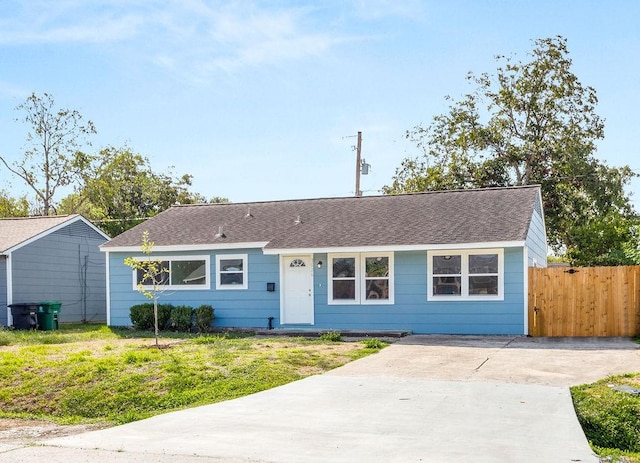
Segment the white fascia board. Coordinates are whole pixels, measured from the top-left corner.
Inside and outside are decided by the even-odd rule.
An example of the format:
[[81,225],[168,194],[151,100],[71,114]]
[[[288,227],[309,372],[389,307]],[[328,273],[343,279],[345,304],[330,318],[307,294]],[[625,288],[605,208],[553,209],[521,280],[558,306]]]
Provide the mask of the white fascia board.
[[45,230],[18,244],[4,251],[6,255],[29,244],[58,230],[78,221],[82,221],[104,237],[106,241],[110,239],[109,236],[100,230],[81,215],[78,215],[57,225]]
[[[212,244],[190,245],[170,245],[166,246],[158,245],[154,245],[152,251],[155,252],[174,252],[197,251],[209,251],[224,250],[264,248],[269,242],[245,242],[243,243],[230,243]],[[142,253],[141,246],[104,247],[100,245],[100,251],[107,253],[125,252],[128,253]]]
[[544,210],[544,203],[542,199],[541,190],[540,188],[538,191],[538,200],[540,205],[540,209],[542,212],[541,214],[542,224],[544,235],[544,243],[547,249],[547,253],[549,252],[548,237],[547,238],[546,223],[546,216]]
[[425,248],[428,250],[439,250],[462,249],[477,249],[500,248],[510,248],[525,247],[525,241],[506,241],[502,242],[498,242],[485,242],[477,243],[445,244],[429,245]]
[[13,319],[10,306],[13,302],[13,289],[12,266],[12,254],[9,252],[5,254],[6,256],[6,285],[7,291],[6,295],[7,311],[7,326],[13,326]]
[[411,245],[364,246],[313,248],[264,249],[264,255],[292,255],[320,253],[344,253],[367,252],[384,252],[417,251],[443,250],[466,249],[504,248],[521,247],[525,246],[525,241],[507,241],[505,242],[493,242],[473,243],[451,244]]

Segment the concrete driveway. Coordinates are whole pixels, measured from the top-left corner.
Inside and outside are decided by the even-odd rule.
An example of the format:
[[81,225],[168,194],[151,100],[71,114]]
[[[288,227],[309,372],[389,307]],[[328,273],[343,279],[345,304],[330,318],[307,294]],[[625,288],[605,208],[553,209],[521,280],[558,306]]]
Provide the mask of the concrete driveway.
[[188,462],[475,462],[597,462],[598,458],[592,453],[574,414],[568,386],[589,382],[609,375],[640,370],[640,348],[628,339],[575,339],[504,337],[411,336],[402,339],[380,352],[327,373],[240,399],[163,415],[118,427],[45,441],[38,447],[0,448],[0,460],[4,462]]

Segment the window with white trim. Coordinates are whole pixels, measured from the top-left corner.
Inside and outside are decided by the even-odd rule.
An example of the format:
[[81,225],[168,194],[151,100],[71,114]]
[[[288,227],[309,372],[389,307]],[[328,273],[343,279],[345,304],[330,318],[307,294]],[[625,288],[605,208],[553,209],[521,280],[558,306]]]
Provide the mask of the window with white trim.
[[328,304],[392,304],[394,300],[393,253],[352,253],[348,254],[328,254]]
[[[159,263],[159,271],[153,280],[164,289],[179,290],[191,290],[210,289],[210,256],[162,256],[162,258],[154,261]],[[153,289],[152,278],[145,279],[144,276],[147,272],[143,269],[137,269],[133,271],[133,288],[137,289],[139,284],[142,284],[143,289]],[[140,257],[136,259],[142,262],[149,259]]]
[[479,250],[468,250],[434,251],[428,252],[428,300],[504,300],[504,274],[503,249],[481,249]]
[[216,289],[221,290],[239,290],[248,288],[248,258],[247,254],[218,254],[216,257]]

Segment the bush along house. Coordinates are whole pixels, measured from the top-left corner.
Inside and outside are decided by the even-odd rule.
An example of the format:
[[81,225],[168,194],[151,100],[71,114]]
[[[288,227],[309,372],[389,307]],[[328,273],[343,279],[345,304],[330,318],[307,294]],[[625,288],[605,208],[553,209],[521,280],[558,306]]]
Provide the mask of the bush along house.
[[527,267],[546,266],[546,238],[540,188],[534,186],[419,193],[414,194],[180,206],[173,207],[101,245],[107,261],[107,317],[109,325],[130,326],[129,308],[146,300],[137,290],[139,275],[123,263],[126,257],[142,257],[141,244],[144,230],[154,244],[151,258],[161,260],[169,275],[161,298],[163,303],[197,306],[210,303],[215,309],[217,327],[335,330],[401,330],[419,333],[464,334],[527,334]]

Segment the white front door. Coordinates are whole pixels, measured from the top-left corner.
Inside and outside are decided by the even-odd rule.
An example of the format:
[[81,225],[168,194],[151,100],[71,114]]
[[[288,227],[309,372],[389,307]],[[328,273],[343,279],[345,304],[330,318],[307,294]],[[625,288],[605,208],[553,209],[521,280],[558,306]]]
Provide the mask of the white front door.
[[313,261],[311,255],[302,255],[300,256],[284,256],[282,259],[283,270],[282,275],[282,305],[281,324],[314,324],[313,283]]

